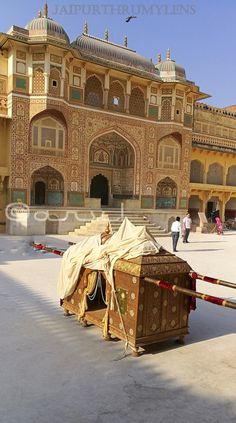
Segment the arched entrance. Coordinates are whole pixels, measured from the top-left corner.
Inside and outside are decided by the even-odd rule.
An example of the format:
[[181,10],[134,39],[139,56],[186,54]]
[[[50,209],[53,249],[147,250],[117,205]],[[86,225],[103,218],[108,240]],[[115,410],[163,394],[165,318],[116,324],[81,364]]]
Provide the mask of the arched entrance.
[[59,206],[63,206],[64,200],[64,181],[62,176],[60,172],[50,166],[45,166],[32,173],[31,179],[31,205],[44,206],[42,205]]
[[46,197],[45,199],[46,189],[46,184],[42,181],[37,181],[35,184],[35,205],[45,205]]
[[177,185],[171,178],[167,177],[163,179],[157,184],[156,199],[156,208],[176,208],[177,198]]
[[119,208],[121,203],[124,199],[133,199],[135,190],[134,191],[135,179],[135,154],[134,149],[129,142],[120,135],[113,131],[96,138],[91,144],[89,152],[89,171],[90,197],[101,198],[101,204]]
[[109,195],[109,186],[107,178],[101,174],[100,174],[98,175],[97,175],[92,178],[90,190],[90,197],[93,198],[101,198],[101,205],[108,205]]

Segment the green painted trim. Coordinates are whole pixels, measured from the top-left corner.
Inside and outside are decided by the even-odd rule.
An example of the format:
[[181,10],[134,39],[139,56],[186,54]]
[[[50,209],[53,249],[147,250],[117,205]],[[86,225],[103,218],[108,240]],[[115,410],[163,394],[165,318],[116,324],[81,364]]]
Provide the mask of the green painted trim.
[[21,78],[17,77],[16,78],[16,88],[18,88],[26,90],[26,79]]
[[152,196],[141,196],[141,208],[147,209],[151,209],[154,208],[154,197]]
[[75,100],[81,100],[81,91],[75,88],[72,88],[71,91],[71,98]]
[[25,203],[26,201],[26,193],[24,191],[20,191],[17,190],[13,191],[12,192],[12,201],[15,202],[20,202]]
[[68,192],[68,205],[74,207],[72,206],[83,207],[84,205],[84,195],[82,193],[74,192]]
[[158,118],[158,107],[150,106],[149,107],[149,117]]

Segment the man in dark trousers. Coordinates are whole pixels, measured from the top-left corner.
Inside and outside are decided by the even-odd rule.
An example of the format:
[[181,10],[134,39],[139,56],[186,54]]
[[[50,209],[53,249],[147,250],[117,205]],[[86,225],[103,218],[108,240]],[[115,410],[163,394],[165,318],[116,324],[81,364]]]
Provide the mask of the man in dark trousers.
[[188,211],[184,219],[183,220],[183,241],[184,243],[188,243],[189,242],[188,239],[192,224],[192,220]]
[[174,252],[178,251],[176,249],[178,241],[181,231],[180,217],[178,216],[177,216],[175,221],[172,224],[171,228],[172,240],[173,246],[173,250]]

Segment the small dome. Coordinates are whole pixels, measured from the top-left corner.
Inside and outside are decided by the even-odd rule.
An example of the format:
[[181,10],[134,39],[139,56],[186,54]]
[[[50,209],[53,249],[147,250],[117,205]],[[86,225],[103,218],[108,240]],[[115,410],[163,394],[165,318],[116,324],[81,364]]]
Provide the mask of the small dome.
[[186,75],[185,70],[181,65],[177,64],[174,60],[170,59],[170,52],[168,49],[167,53],[167,57],[165,61],[161,61],[155,66],[159,73],[159,75],[163,80],[167,81],[171,81],[186,80]]
[[69,38],[63,27],[58,23],[52,19],[48,17],[39,17],[32,20],[27,24],[25,28],[29,31],[29,36],[32,37],[36,38],[40,37],[50,37],[61,41],[62,42],[69,44]]

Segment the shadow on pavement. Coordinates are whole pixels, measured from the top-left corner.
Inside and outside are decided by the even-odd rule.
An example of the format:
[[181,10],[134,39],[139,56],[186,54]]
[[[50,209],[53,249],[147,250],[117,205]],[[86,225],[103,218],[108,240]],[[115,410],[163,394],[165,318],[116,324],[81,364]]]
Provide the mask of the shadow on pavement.
[[[236,330],[232,314],[226,317],[231,311],[223,309],[220,314],[215,315],[211,304],[201,304],[198,309],[190,314],[190,334],[187,338],[187,345],[180,348],[174,342],[170,341],[146,348],[144,355],[136,359],[129,356],[122,360],[116,360],[123,355],[123,342],[104,342],[100,331],[97,327],[81,328],[75,318],[64,319],[63,313],[56,301],[43,294],[43,288],[36,287],[33,269],[29,267],[31,273],[27,281],[13,278],[1,272],[1,305],[0,314],[2,345],[1,350],[1,393],[0,400],[2,421],[16,423],[65,423],[127,423],[134,420],[138,423],[146,421],[150,423],[182,423],[186,421],[218,422],[231,423],[236,420],[236,408],[233,393],[226,399],[222,399],[222,393],[216,391],[218,371],[212,376],[218,362],[210,364],[205,362],[206,351],[200,361],[197,351],[194,361],[193,355],[187,355],[191,344],[230,334]],[[42,260],[40,280],[47,284],[48,268]],[[208,381],[207,377],[213,378],[215,385]],[[226,348],[225,352],[226,362],[229,352]]]

